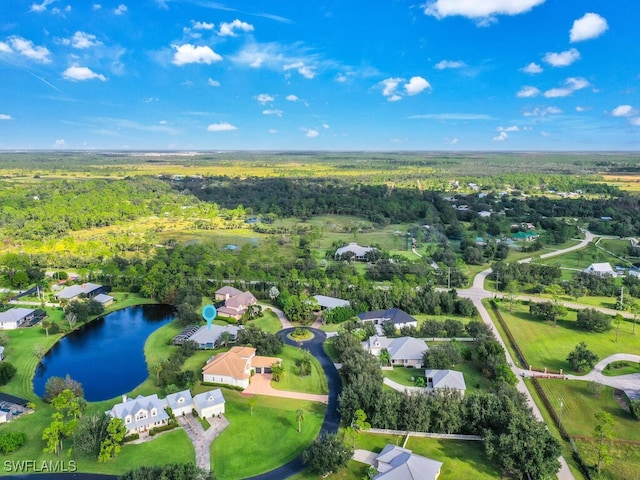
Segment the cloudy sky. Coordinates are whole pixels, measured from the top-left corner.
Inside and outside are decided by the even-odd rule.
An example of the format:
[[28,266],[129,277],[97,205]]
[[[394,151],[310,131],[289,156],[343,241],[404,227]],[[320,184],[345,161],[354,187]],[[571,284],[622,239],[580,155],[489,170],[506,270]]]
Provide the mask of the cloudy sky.
[[640,11],[638,0],[373,0],[270,0],[217,1],[207,0],[1,0],[0,11],[0,148],[69,149],[215,150],[234,149],[369,150],[640,150]]

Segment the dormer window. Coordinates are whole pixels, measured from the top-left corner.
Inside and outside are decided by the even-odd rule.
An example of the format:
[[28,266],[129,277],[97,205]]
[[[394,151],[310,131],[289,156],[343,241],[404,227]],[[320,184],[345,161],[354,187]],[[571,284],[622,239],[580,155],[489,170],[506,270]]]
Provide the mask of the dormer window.
[[[152,409],[151,410],[151,416],[156,416],[157,414],[157,410],[158,409],[154,408]],[[146,414],[145,417],[146,419]]]

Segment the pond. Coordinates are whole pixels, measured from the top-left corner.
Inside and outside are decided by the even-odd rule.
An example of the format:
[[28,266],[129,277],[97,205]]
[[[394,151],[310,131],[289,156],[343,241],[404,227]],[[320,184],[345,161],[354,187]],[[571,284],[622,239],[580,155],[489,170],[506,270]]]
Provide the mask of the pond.
[[34,392],[42,398],[47,379],[52,376],[64,377],[68,374],[83,385],[86,401],[100,401],[110,399],[131,391],[146,379],[149,375],[144,355],[144,345],[149,335],[158,328],[173,319],[173,308],[167,305],[139,305],[116,311],[85,325],[62,338],[45,356],[36,370],[34,378]]

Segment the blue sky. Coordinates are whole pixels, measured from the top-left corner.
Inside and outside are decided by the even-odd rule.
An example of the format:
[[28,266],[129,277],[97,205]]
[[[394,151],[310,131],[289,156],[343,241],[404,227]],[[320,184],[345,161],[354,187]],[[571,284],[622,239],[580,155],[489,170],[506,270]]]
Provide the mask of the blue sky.
[[284,150],[640,150],[640,9],[636,0],[429,0],[417,2],[398,0],[253,1],[165,0],[1,0],[0,15],[0,149]]

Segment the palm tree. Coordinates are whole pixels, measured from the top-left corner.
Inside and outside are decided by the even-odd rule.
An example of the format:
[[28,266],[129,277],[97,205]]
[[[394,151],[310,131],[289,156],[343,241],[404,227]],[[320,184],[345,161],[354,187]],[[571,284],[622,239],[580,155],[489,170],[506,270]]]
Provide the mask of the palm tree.
[[233,337],[231,333],[227,331],[223,331],[219,336],[216,342],[218,347],[223,347],[225,346],[233,340]]
[[156,386],[159,386],[159,375],[163,369],[165,361],[161,360],[151,365],[151,369],[156,375]]
[[301,431],[301,425],[304,420],[304,410],[302,409],[298,409],[296,412],[296,420],[298,424],[298,433],[302,432]]
[[253,408],[255,405],[257,401],[257,397],[254,395],[248,399],[248,404],[250,408],[250,416],[252,416],[253,412]]

